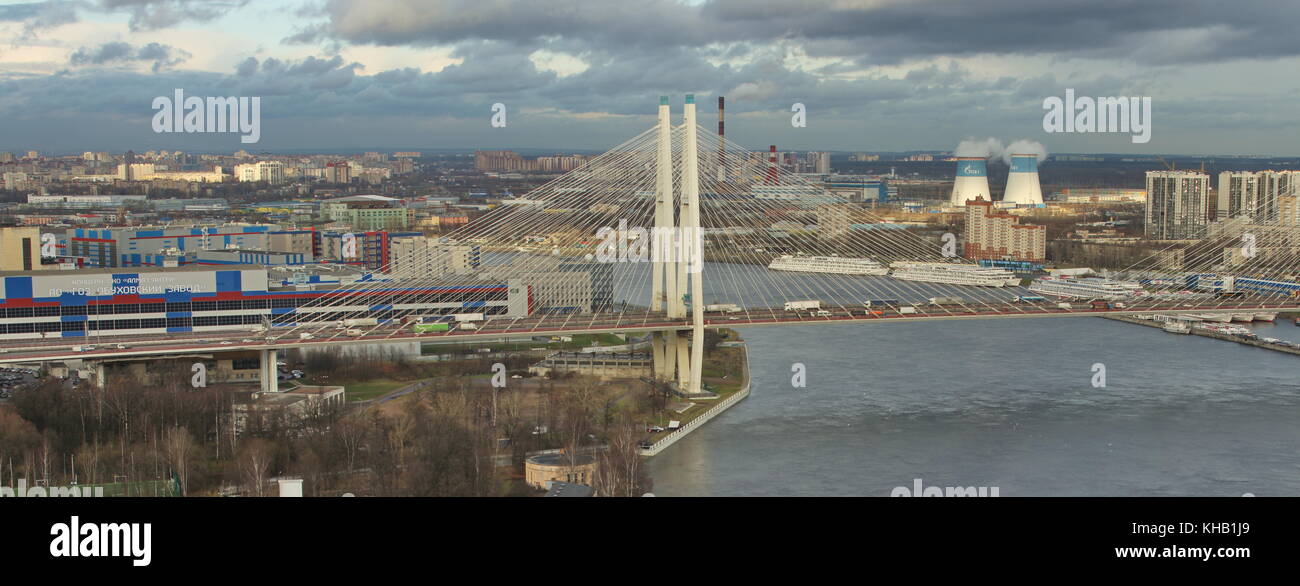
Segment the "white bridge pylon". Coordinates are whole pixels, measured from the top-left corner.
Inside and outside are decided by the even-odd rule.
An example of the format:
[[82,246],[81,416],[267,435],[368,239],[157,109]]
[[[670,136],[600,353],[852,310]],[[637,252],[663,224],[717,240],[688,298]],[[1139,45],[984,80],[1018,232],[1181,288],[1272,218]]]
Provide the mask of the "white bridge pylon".
[[661,96],[658,114],[658,135],[656,167],[655,232],[659,234],[675,234],[674,254],[669,254],[652,265],[652,284],[651,311],[665,310],[669,319],[682,319],[687,315],[687,300],[691,300],[691,328],[672,332],[654,332],[652,340],[654,372],[657,379],[675,382],[678,390],[688,395],[701,393],[704,338],[703,297],[703,255],[700,236],[700,200],[698,166],[698,142],[696,129],[696,109],[693,95],[687,95],[685,101],[682,161],[679,210],[673,207],[675,200],[671,115],[667,96]]

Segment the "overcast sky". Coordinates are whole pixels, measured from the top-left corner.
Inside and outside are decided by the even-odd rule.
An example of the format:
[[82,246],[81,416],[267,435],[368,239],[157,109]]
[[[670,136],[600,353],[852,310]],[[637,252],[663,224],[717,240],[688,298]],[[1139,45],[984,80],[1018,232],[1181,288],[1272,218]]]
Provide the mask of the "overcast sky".
[[[1300,3],[1293,0],[696,0],[77,0],[37,2],[0,1],[0,150],[58,151],[171,149],[213,151],[336,148],[513,148],[604,149],[652,126],[659,94],[671,95],[677,113],[685,93],[697,94],[703,125],[715,126],[716,95],[728,96],[728,138],[754,150],[775,142],[783,150],[880,150],[953,149],[962,139],[1036,140],[1053,152],[1300,155]],[[150,126],[154,96],[171,96],[177,87],[191,96],[257,96],[262,104],[261,142],[243,146],[236,135],[155,134]],[[1135,145],[1128,134],[1047,134],[1043,129],[1043,100],[1069,89],[1082,96],[1150,96],[1153,114],[1151,141]],[[791,127],[791,105],[797,101],[807,108],[807,127]],[[491,128],[492,103],[507,105],[507,127]]]

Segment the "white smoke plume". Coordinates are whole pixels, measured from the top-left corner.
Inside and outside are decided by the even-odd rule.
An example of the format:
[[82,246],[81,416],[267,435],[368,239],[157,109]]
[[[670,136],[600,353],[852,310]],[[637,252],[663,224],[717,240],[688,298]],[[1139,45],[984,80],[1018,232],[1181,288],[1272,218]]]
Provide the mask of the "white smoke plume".
[[1048,154],[1044,145],[1036,141],[1025,139],[1021,139],[1013,142],[1001,153],[1001,158],[1009,166],[1012,154],[1035,154],[1039,163],[1043,162]]
[[987,158],[1001,155],[1004,150],[1003,144],[1000,140],[991,137],[984,139],[978,139],[971,137],[960,142],[954,150],[952,155],[960,157],[980,157]]
[[1048,154],[1045,146],[1039,142],[1027,139],[1020,139],[1004,146],[1001,140],[991,137],[980,139],[970,137],[965,140],[961,141],[953,151],[953,156],[962,157],[973,157],[996,158],[1009,165],[1012,154],[1035,154],[1040,163],[1045,160]]

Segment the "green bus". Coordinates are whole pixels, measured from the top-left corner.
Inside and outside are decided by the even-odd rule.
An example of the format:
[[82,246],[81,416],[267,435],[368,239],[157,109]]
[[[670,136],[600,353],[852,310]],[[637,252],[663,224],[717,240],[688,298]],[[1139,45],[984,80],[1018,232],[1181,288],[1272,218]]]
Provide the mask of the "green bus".
[[450,324],[446,323],[418,323],[413,325],[413,331],[417,333],[442,332],[446,332],[450,330]]

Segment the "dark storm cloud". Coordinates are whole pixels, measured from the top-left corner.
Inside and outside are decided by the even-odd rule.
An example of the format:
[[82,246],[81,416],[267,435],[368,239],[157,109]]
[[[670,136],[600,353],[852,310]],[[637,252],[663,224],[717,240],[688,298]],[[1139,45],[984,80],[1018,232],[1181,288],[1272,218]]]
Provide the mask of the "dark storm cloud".
[[791,38],[805,42],[810,55],[854,58],[864,64],[894,63],[933,56],[1055,54],[1109,58],[1119,57],[1160,64],[1300,55],[1300,36],[1293,33],[1294,23],[1300,19],[1300,4],[1290,0],[1223,2],[1219,0],[1051,0],[987,0],[976,2],[937,0],[713,0],[695,8],[667,0],[573,0],[489,2],[471,0],[331,0],[325,5],[328,23],[304,28],[293,40],[310,42],[327,35],[350,42],[383,45],[433,45],[480,39],[522,44],[560,38],[575,41],[595,50],[643,50],[648,47],[701,47],[713,43],[765,44]]
[[[716,0],[696,8],[668,0],[507,2],[478,0],[336,0],[304,4],[296,13],[324,20],[303,23],[286,42],[324,42],[323,55],[294,60],[263,56],[231,58],[228,73],[179,72],[165,68],[189,55],[171,47],[114,43],[79,49],[68,61],[77,67],[55,75],[0,81],[0,118],[63,120],[85,115],[147,128],[151,99],[183,87],[189,96],[262,96],[262,115],[268,122],[265,147],[351,146],[361,136],[376,136],[374,145],[528,146],[528,140],[554,147],[597,148],[612,145],[651,124],[658,94],[670,95],[679,106],[682,94],[727,95],[736,140],[802,142],[809,148],[948,148],[963,136],[1021,137],[1041,133],[1042,100],[1072,86],[1083,96],[1154,96],[1158,142],[1183,131],[1216,140],[1236,128],[1273,132],[1271,144],[1284,144],[1298,116],[1291,97],[1252,86],[1243,99],[1230,99],[1223,88],[1211,88],[1215,96],[1169,93],[1170,79],[1162,65],[1253,58],[1242,65],[1264,69],[1270,58],[1297,54],[1295,36],[1274,31],[1297,20],[1294,5],[1245,1],[1226,8],[1198,0],[1131,2],[1093,0],[946,2]],[[373,72],[343,57],[348,43],[447,47],[460,62],[429,73],[413,67]],[[211,18],[213,7],[240,3],[106,0],[96,6],[130,13],[134,27],[145,28],[185,19]],[[949,62],[933,56],[1019,56],[1131,58],[1133,67],[1075,66],[1010,74],[971,71],[991,62],[1001,72],[1008,61]],[[568,75],[539,68],[529,56],[539,49],[578,57],[588,68]],[[511,127],[481,138],[494,102],[508,105]],[[40,10],[29,5],[0,6],[0,20],[30,22]],[[809,113],[809,128],[792,134],[789,118],[792,102],[804,102]],[[95,69],[134,62],[154,62],[154,74]],[[867,66],[904,63],[887,74]],[[837,58],[824,63],[791,55]],[[475,131],[457,135],[445,131],[462,127]]]

